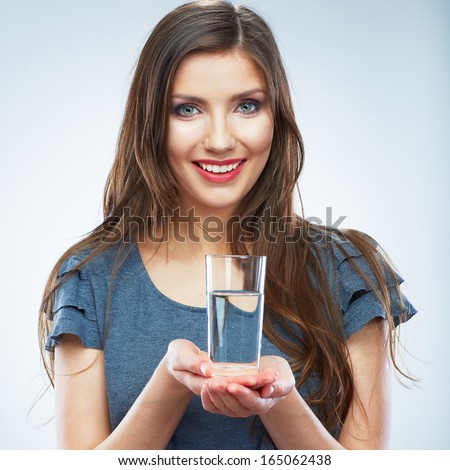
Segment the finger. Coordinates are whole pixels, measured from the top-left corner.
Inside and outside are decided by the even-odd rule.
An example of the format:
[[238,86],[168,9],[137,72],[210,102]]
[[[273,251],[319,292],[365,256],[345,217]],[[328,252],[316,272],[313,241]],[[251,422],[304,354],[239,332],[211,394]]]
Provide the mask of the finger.
[[175,374],[176,379],[182,384],[199,396],[201,388],[206,379],[203,377],[192,373],[187,371],[176,371]]
[[235,383],[255,390],[267,385],[271,384],[275,382],[278,374],[272,369],[268,369],[257,374],[242,376],[228,377],[227,380],[228,383]]
[[201,376],[206,377],[210,377],[213,369],[212,365],[208,359],[201,356],[191,351],[188,352],[183,352],[182,358],[180,353],[179,356],[173,369],[177,370],[187,372]]
[[275,387],[274,385],[269,385],[265,386],[261,389],[259,391],[261,398],[268,398],[273,396],[274,395]]
[[223,392],[227,389],[228,382],[227,378],[221,377],[214,377],[210,379],[209,379],[207,383],[208,388],[210,391],[219,392]]
[[225,413],[228,415],[239,417],[246,417],[250,416],[254,413],[250,409],[243,407],[238,399],[225,388],[224,390],[216,390],[213,388],[213,384],[209,384],[209,389],[211,398],[216,404],[219,403],[215,400],[220,400],[222,404],[221,406]]
[[261,402],[260,396],[258,392],[242,386],[238,384],[230,384],[227,388],[228,392],[234,396],[239,402],[242,407],[248,410],[252,410],[252,414],[257,414],[260,410],[261,405],[260,400]]
[[211,362],[205,353],[198,348],[195,344],[187,340],[181,339],[177,339],[170,342],[168,348],[168,362],[171,369],[175,371],[185,372],[187,371],[197,375],[206,376],[210,376],[212,372],[212,366]]
[[211,377],[213,376],[214,368],[213,364],[209,357],[208,353],[205,351],[200,350],[199,353],[200,357],[202,358],[203,362],[201,365],[201,372],[202,370],[204,376],[207,377]]
[[258,385],[254,387],[254,389],[263,387],[275,383],[278,377],[278,372],[277,372],[273,369],[268,369],[264,371],[262,371],[259,375],[259,379],[257,384]]
[[220,412],[214,404],[210,396],[206,386],[206,381],[201,390],[200,396],[201,398],[203,408],[207,411],[213,413],[220,413]]
[[211,380],[206,383],[206,390],[209,395],[210,399],[216,408],[220,410],[223,413],[234,415],[234,411],[228,408],[223,400],[222,395],[226,390],[226,384],[224,387],[224,384],[216,381]]
[[[202,361],[202,362],[200,365],[200,370],[203,376],[206,377],[212,377],[213,371],[214,370],[213,366],[211,362],[208,358],[204,358],[203,356]],[[206,361],[203,359],[207,359]]]
[[292,377],[290,379],[278,380],[274,383],[266,386],[259,390],[260,394],[262,398],[276,398],[286,396],[295,386],[295,382]]

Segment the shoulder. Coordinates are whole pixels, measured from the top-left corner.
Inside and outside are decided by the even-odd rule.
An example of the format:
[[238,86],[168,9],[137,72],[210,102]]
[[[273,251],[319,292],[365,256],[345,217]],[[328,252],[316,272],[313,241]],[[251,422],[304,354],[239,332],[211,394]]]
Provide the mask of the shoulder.
[[[378,243],[371,237],[363,232],[352,230],[352,231],[320,229],[314,235],[314,240],[308,242],[310,251],[321,261],[325,271],[330,271],[340,268],[344,262],[350,259],[360,259],[360,261],[367,257],[367,252],[373,253],[378,253]],[[361,247],[361,242],[364,246],[363,250]]]
[[81,278],[96,277],[103,277],[106,275],[110,275],[114,267],[115,263],[122,263],[134,246],[122,244],[112,244],[102,247],[83,249],[78,250],[67,255],[62,257],[62,262],[58,271],[58,278],[68,273],[77,272]]
[[377,241],[366,233],[351,229],[341,230],[332,229],[327,230],[323,227],[318,227],[314,241],[309,243],[309,247],[315,258],[319,263],[314,262],[309,267],[309,273],[314,285],[321,293],[329,292],[343,316],[344,333],[347,338],[375,318],[391,318],[395,326],[409,319],[415,314],[416,310],[401,291],[400,286],[404,281],[388,256]]
[[386,276],[386,282],[391,284],[397,282],[401,283],[403,280],[396,272],[394,276],[394,267],[391,260],[378,242],[371,236],[364,232],[352,229],[340,230],[333,229],[329,231],[324,230],[321,236],[315,244],[314,251],[320,259],[325,270],[329,275],[336,271],[344,276],[367,276],[372,280]]
[[390,287],[397,287],[404,281],[395,268],[376,240],[364,232],[353,230],[333,230],[323,235],[314,248],[316,255],[320,260],[321,266],[320,271],[324,280],[341,301],[341,309],[345,311],[353,300],[370,291],[381,291]]

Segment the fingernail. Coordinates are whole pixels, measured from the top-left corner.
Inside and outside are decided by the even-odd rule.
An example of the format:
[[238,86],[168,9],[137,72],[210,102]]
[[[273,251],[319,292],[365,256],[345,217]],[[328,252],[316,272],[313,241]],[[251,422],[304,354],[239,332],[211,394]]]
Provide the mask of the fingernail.
[[207,371],[207,365],[206,363],[202,363],[200,367],[201,374],[205,376]]
[[270,397],[274,391],[274,387],[272,386],[271,386],[268,391],[268,396]]

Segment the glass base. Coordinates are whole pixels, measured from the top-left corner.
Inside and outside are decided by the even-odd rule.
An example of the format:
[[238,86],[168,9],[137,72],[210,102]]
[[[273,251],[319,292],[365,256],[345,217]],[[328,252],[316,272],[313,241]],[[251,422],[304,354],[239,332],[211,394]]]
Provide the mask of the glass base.
[[221,377],[238,376],[257,374],[258,372],[258,368],[256,363],[236,363],[218,362],[213,364],[213,376]]

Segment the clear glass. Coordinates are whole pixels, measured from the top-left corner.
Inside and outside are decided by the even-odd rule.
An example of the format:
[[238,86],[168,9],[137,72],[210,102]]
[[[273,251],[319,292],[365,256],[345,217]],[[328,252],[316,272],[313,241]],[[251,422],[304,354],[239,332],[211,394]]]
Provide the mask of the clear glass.
[[218,376],[244,375],[258,372],[260,357],[264,303],[264,290],[266,266],[266,256],[214,255],[206,255],[207,310],[208,314],[208,354],[214,365],[213,375]]

